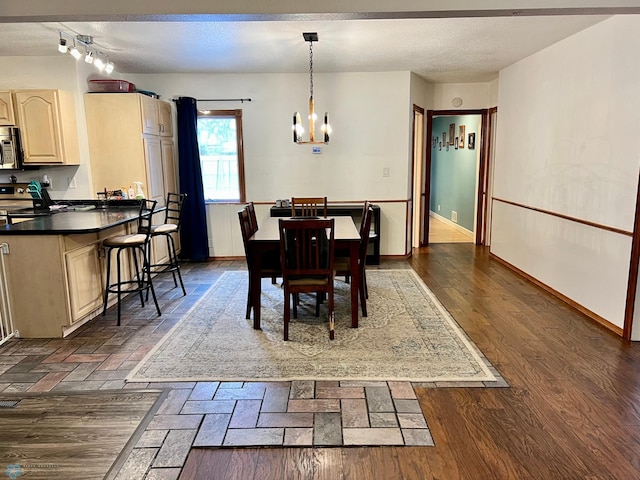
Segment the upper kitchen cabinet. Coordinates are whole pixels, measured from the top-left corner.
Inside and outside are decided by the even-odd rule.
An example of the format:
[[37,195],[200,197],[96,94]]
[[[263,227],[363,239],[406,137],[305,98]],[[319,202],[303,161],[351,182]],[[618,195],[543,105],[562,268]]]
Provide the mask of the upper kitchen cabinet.
[[153,135],[172,137],[173,133],[172,112],[170,103],[147,96],[143,95],[140,98],[142,113],[142,123],[143,133]]
[[[93,187],[95,192],[103,191],[105,187],[110,190],[129,186],[135,181],[143,182],[146,196],[164,206],[166,191],[175,191],[175,177],[173,155],[174,144],[172,138],[164,136],[159,127],[154,135],[149,133],[152,122],[148,122],[147,115],[155,107],[157,128],[159,111],[158,106],[161,102],[156,99],[137,93],[88,93],[84,98],[90,153]],[[170,115],[166,123],[171,124]]]
[[13,105],[11,93],[10,91],[0,91],[0,126],[11,126],[15,125],[15,118]]
[[20,128],[21,132],[22,147],[24,152],[24,165],[80,165],[80,159],[74,97],[72,93],[59,90],[15,90],[14,95],[17,119],[17,124]]

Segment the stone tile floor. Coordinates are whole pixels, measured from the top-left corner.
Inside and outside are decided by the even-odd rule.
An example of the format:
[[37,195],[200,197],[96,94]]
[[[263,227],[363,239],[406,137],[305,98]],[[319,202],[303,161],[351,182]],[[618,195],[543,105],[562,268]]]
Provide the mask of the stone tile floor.
[[[335,381],[126,383],[126,376],[200,298],[225,270],[245,269],[243,261],[219,261],[198,264],[183,264],[182,270],[188,295],[183,297],[180,290],[175,288],[171,277],[156,279],[155,284],[163,316],[157,317],[154,308],[141,308],[135,299],[126,299],[123,304],[122,325],[117,328],[114,308],[110,309],[105,317],[97,317],[65,339],[13,339],[0,347],[0,393],[99,390],[139,388],[168,389],[169,394],[127,458],[116,479],[177,479],[191,447],[277,446],[281,447],[367,445],[434,445],[414,392],[413,387],[434,388],[452,386],[477,387],[508,387],[495,369],[490,367],[498,382],[412,384],[405,382],[341,382]],[[379,268],[409,268],[405,261],[387,261]]]

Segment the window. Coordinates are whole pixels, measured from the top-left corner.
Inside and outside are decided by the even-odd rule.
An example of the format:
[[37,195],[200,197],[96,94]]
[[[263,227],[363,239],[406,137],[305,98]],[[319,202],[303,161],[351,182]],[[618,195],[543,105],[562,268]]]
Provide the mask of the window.
[[202,172],[205,201],[210,202],[245,202],[245,196],[242,130],[242,110],[212,110],[210,111],[198,111],[197,124],[199,150]]

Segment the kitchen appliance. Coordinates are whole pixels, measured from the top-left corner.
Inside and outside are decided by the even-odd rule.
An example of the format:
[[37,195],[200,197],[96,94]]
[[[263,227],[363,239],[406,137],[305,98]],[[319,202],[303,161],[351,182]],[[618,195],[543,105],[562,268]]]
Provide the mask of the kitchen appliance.
[[0,169],[22,169],[22,163],[23,153],[21,147],[19,129],[16,127],[0,127]]

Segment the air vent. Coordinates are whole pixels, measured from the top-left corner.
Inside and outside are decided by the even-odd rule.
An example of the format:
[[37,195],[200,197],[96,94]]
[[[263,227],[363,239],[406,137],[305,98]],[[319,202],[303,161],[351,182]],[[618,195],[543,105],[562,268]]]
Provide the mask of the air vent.
[[21,400],[10,401],[4,400],[0,400],[0,408],[13,408],[17,406],[20,401]]

